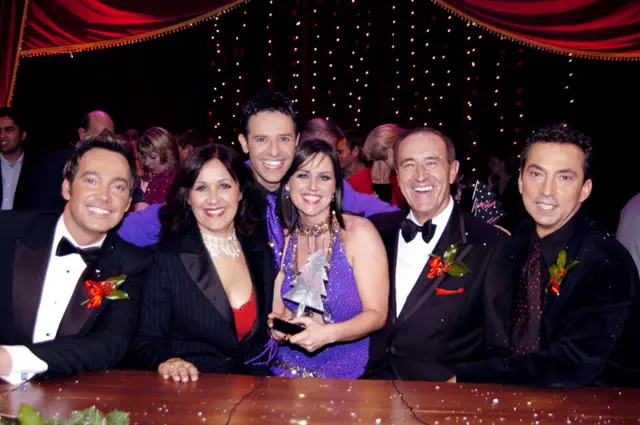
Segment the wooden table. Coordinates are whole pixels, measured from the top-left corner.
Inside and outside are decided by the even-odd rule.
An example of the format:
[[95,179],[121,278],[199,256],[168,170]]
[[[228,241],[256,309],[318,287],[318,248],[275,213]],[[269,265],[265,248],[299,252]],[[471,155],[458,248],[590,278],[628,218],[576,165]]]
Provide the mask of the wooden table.
[[[225,424],[234,405],[262,382],[259,377],[220,375],[204,375],[195,383],[166,382],[153,372],[109,371],[28,383],[9,393],[14,386],[0,384],[1,414],[15,414],[22,402],[41,410],[45,417],[60,415],[66,418],[71,412],[95,405],[104,412],[120,409],[131,413],[131,424]],[[397,386],[420,419],[431,425],[502,425],[515,424],[519,425],[640,424],[640,390],[616,389],[547,390],[489,385],[400,382],[396,381]],[[260,387],[237,407],[231,419],[230,424],[276,424],[307,425],[348,423],[361,424],[388,424],[417,423],[395,389],[393,381],[353,381],[264,378]]]

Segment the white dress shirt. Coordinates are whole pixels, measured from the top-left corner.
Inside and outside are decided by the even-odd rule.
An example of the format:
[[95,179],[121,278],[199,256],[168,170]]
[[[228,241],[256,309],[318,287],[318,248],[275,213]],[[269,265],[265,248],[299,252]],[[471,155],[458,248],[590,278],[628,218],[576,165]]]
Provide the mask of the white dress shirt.
[[[400,229],[399,231],[396,265],[395,278],[396,312],[398,317],[404,306],[409,295],[421,274],[429,258],[436,246],[448,222],[452,212],[454,204],[454,200],[450,197],[449,203],[445,209],[431,221],[436,227],[433,237],[427,244],[419,233],[411,242],[407,243],[402,236]],[[421,226],[412,212],[406,217]]]
[[13,206],[16,190],[24,159],[24,152],[17,161],[13,165],[0,154],[0,169],[1,173],[3,190],[2,193],[2,203],[0,209],[3,210],[11,210]]
[[[36,318],[32,342],[35,344],[54,340],[77,283],[87,266],[79,254],[70,254],[63,257],[56,256],[56,248],[63,237],[67,238],[73,245],[81,248],[98,247],[102,245],[104,238],[97,243],[87,246],[79,246],[70,234],[64,222],[63,217],[60,217],[55,229],[52,246]],[[44,372],[48,369],[48,365],[36,356],[27,348],[23,346],[3,346],[10,354],[12,361],[12,371],[9,376],[0,377],[12,384],[20,383],[32,378],[36,374]]]

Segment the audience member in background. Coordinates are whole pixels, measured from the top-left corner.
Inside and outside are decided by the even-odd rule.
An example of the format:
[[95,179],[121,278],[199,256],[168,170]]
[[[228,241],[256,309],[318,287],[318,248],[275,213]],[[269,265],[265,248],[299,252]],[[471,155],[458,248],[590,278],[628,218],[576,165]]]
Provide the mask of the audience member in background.
[[345,137],[344,133],[336,123],[331,120],[323,118],[314,118],[307,122],[301,132],[300,137],[300,142],[317,139],[325,141],[331,145],[333,149],[336,149],[339,141],[344,139]]
[[161,210],[162,241],[157,247],[155,263],[150,272],[144,292],[139,333],[132,350],[147,368],[154,369],[165,379],[185,382],[198,379],[199,373],[267,374],[269,368],[246,365],[247,361],[258,356],[264,349],[269,339],[266,323],[273,297],[274,268],[269,246],[253,234],[260,219],[256,210],[256,187],[250,171],[233,149],[220,145],[210,145],[195,150],[183,163],[169,192],[167,203]]
[[640,272],[640,194],[636,194],[625,206],[621,212],[617,232],[617,238],[627,249],[631,254],[638,269]]
[[35,164],[36,160],[30,152],[25,153],[23,144],[27,138],[26,124],[14,109],[7,107],[0,107],[0,197],[2,210],[21,209],[28,209],[28,200],[30,175]]
[[150,177],[149,183],[146,188],[145,193],[145,202],[150,205],[153,204],[161,204],[165,203],[165,198],[180,163],[180,158],[177,143],[171,134],[166,130],[160,127],[152,127],[145,132],[137,142],[137,146],[139,157]]
[[497,224],[511,231],[515,230],[518,224],[527,216],[522,203],[522,198],[519,192],[517,178],[518,171],[517,166],[512,163],[509,153],[505,150],[498,149],[494,149],[490,155],[488,164],[491,171],[488,180],[489,187],[496,195],[496,200],[502,203],[502,209],[506,215]]
[[200,147],[208,145],[207,141],[201,133],[193,129],[190,129],[176,137],[176,139],[178,146],[180,161],[185,161],[194,150]]
[[364,154],[372,162],[371,173],[373,189],[379,198],[384,201],[401,208],[404,204],[404,198],[398,184],[398,180],[393,168],[394,161],[393,154],[395,145],[400,137],[405,133],[404,129],[394,124],[385,124],[377,127],[369,133],[366,139],[364,147]]
[[486,292],[486,333],[488,346],[494,353],[494,357],[484,361],[459,366],[457,381],[531,385],[549,387],[577,387],[589,385],[612,386],[640,386],[640,311],[639,307],[640,285],[637,268],[627,250],[611,235],[599,228],[582,206],[592,191],[591,166],[592,150],[591,139],[566,125],[554,125],[534,132],[526,142],[521,158],[519,185],[524,204],[533,221],[526,220],[507,241],[499,247],[489,264],[486,279],[491,283]]
[[[291,167],[283,179],[280,198],[287,234],[284,259],[275,286],[272,318],[280,318],[305,327],[299,334],[286,336],[289,344],[280,346],[272,368],[275,376],[355,379],[363,375],[368,358],[369,335],[383,326],[387,315],[389,284],[384,248],[378,233],[368,220],[357,216],[343,214],[342,207],[343,177],[335,149],[323,140],[309,140],[298,144]],[[298,280],[298,272],[312,256],[320,252],[326,256],[323,266],[326,271],[326,297],[321,297],[324,311],[312,313],[310,317],[294,317],[293,313],[299,305],[284,298],[294,285],[304,284]],[[274,331],[274,337],[281,339],[286,335]]]
[[[110,137],[88,138],[79,145],[64,171],[64,183],[60,189],[67,203],[62,214],[55,212],[7,211],[0,214],[0,305],[0,365],[0,377],[12,383],[18,383],[36,376],[53,376],[113,368],[124,355],[137,330],[139,296],[149,255],[144,251],[125,242],[112,230],[118,225],[129,206],[133,189],[136,185],[135,164],[133,158],[118,141]],[[127,275],[119,289],[127,293],[130,298],[113,300],[93,294],[85,287],[88,280],[99,282],[121,275]]]
[[[447,381],[455,375],[455,365],[485,358],[483,297],[486,286],[493,283],[484,280],[488,260],[507,235],[493,226],[461,210],[451,197],[451,186],[456,180],[459,166],[453,142],[435,129],[425,127],[411,130],[404,134],[395,145],[393,155],[400,185],[410,210],[376,215],[371,220],[380,233],[387,250],[391,286],[388,316],[385,327],[371,336],[371,356],[366,377],[380,379]],[[468,269],[468,274],[458,266],[449,273],[433,261],[432,256],[438,256],[446,262],[445,252],[455,245],[457,249],[455,261],[463,263]]]
[[[277,205],[277,192],[282,178],[289,168],[298,139],[296,123],[296,113],[291,100],[279,92],[265,92],[255,96],[244,105],[240,118],[240,132],[238,139],[244,152],[249,154],[248,165],[261,188],[263,217],[267,220],[257,230],[263,233],[265,243],[270,242],[278,258],[282,255],[284,233],[278,218]],[[158,214],[159,207],[152,205],[143,211],[129,214],[118,232],[124,239],[140,246],[150,245],[157,242],[160,229]],[[397,209],[375,198],[355,192],[346,182],[343,202],[344,210],[367,216],[382,212],[392,211]],[[280,261],[275,261],[276,268],[280,266]]]
[[337,149],[338,154],[343,171],[347,181],[357,192],[367,194],[374,194],[371,176],[371,169],[365,166],[363,162],[364,155],[362,149],[364,145],[364,141],[361,136],[354,134],[346,138],[342,139],[338,142]]
[[[73,155],[74,151],[73,147],[78,143],[75,141],[71,147],[50,153],[41,157],[35,166],[28,185],[30,189],[28,204],[28,209],[49,210],[62,210],[66,203],[61,194],[61,188],[63,181],[63,171],[67,162]],[[90,136],[98,136],[105,130],[114,133],[114,122],[105,111],[91,111],[83,117],[82,124],[78,130],[79,140],[81,141]]]

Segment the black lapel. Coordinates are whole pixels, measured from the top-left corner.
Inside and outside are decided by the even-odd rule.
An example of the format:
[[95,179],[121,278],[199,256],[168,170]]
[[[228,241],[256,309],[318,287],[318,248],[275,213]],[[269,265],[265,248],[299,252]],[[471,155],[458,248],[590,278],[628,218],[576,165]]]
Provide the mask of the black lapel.
[[[96,319],[112,301],[104,299],[99,307],[94,309],[88,309],[86,304],[82,305],[89,297],[85,287],[86,280],[102,281],[121,274],[121,265],[119,265],[115,254],[115,247],[114,247],[116,236],[115,230],[112,230],[107,236],[102,246],[103,251],[101,256],[97,263],[86,267],[78,280],[70,301],[64,314],[57,333],[57,337],[82,334],[86,333]],[[130,302],[126,300],[117,300],[116,302]]]
[[395,279],[397,258],[397,250],[400,231],[400,225],[407,214],[405,211],[384,215],[385,219],[384,228],[379,230],[385,246],[388,258],[389,268],[389,281],[390,285],[389,298],[389,305],[388,307],[389,315],[392,325],[395,325],[397,314],[395,283]]
[[[442,234],[432,254],[442,256],[446,250],[453,244],[458,244],[458,256],[456,261],[462,261],[473,247],[466,244],[467,240],[465,233],[465,228],[463,218],[458,209],[457,205],[454,204],[453,210],[445,229]],[[407,320],[432,294],[435,290],[448,275],[446,274],[435,279],[429,279],[427,276],[430,266],[426,263],[417,281],[412,289],[398,318],[396,326],[399,326]]]
[[217,272],[211,259],[203,244],[201,236],[197,227],[183,237],[183,246],[186,252],[181,252],[179,255],[183,265],[194,282],[227,322],[234,323],[234,318],[231,307]]
[[238,237],[241,244],[250,275],[256,300],[256,319],[250,332],[243,338],[243,342],[248,340],[261,329],[264,319],[271,310],[271,306],[273,291],[273,278],[272,273],[267,272],[271,266],[269,263],[270,259],[265,249],[269,249],[267,245],[260,244],[252,236],[244,236],[238,233]]
[[38,310],[52,246],[55,227],[59,216],[43,214],[35,220],[35,224],[25,236],[17,240],[15,247],[12,284],[12,310],[14,337],[15,344],[31,344],[33,340],[33,333]]

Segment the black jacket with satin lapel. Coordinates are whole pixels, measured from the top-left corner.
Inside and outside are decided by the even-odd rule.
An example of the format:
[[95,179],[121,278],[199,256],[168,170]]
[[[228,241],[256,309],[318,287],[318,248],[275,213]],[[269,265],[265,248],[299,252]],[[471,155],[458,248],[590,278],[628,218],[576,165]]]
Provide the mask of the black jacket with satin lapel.
[[100,307],[90,311],[79,304],[88,298],[84,288],[84,278],[79,279],[75,291],[64,315],[55,339],[49,342],[33,344],[32,339],[36,317],[48,264],[56,224],[60,213],[10,211],[0,214],[0,252],[7,253],[0,258],[0,344],[10,345],[15,344],[25,345],[37,356],[48,364],[47,376],[113,368],[125,353],[136,331],[141,286],[144,281],[144,272],[149,260],[148,252],[127,243],[118,237],[114,231],[109,232],[103,244],[103,254],[94,268],[101,271],[86,270],[84,275],[101,280],[121,274],[129,276],[121,288],[130,295],[130,300],[104,300]]
[[210,255],[205,248],[199,230],[195,227],[182,237],[157,246],[157,258],[144,292],[140,328],[133,349],[141,364],[147,369],[156,369],[159,364],[173,357],[179,357],[194,364],[201,373],[228,373],[267,374],[268,368],[245,366],[244,362],[258,355],[265,348],[269,338],[266,323],[267,316],[271,310],[273,292],[274,268],[269,246],[254,236],[238,235],[252,280],[257,306],[257,318],[250,333],[238,342],[233,313],[227,297]]
[[[370,218],[380,233],[388,253],[391,289],[388,320],[383,328],[372,335],[370,346],[370,361],[364,377],[390,379],[417,380],[446,380],[453,376],[451,368],[454,364],[484,357],[484,339],[482,295],[485,284],[484,276],[488,260],[500,241],[507,237],[503,232],[464,212],[455,204],[451,216],[443,233],[432,254],[442,256],[450,245],[458,244],[458,260],[463,262],[473,271],[466,276],[458,278],[446,275],[431,279],[427,277],[429,267],[425,258],[425,266],[407,299],[402,311],[396,315],[395,281],[398,239],[400,226],[407,213],[403,212],[384,213]],[[437,288],[452,290],[463,289],[462,293],[443,295],[437,294]]]
[[494,356],[488,360],[459,366],[458,381],[484,382],[559,387],[578,387],[588,385],[617,386],[640,386],[640,284],[637,269],[629,253],[613,236],[599,229],[586,213],[581,211],[576,218],[576,227],[566,246],[568,257],[567,264],[576,259],[581,262],[568,272],[562,283],[559,295],[544,293],[540,352],[512,358],[510,350],[512,319],[515,289],[524,264],[534,226],[530,221],[525,222],[496,253],[489,267],[488,276],[495,283],[486,294],[486,305],[492,332],[488,334],[487,343]]

